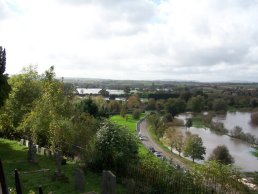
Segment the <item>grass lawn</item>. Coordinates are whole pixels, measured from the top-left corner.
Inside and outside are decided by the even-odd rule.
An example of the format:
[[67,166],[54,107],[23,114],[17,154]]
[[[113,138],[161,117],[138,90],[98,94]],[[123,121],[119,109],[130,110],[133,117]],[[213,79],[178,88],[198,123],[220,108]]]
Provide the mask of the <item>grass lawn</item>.
[[201,117],[202,116],[195,116],[192,118],[193,126],[193,127],[200,128],[205,128],[205,126]]
[[[118,124],[125,126],[130,130],[130,132],[136,136],[138,135],[136,130],[138,119],[133,119],[132,115],[130,114],[129,113],[127,120],[119,115],[115,115],[111,117],[111,120]],[[151,153],[149,151],[141,142],[139,139],[138,143],[139,147],[139,157],[142,158],[148,157],[157,162],[161,162],[161,160],[156,157]],[[145,115],[143,114],[142,113],[141,118],[144,118]]]
[[[133,134],[137,136],[137,132],[136,130],[137,122],[140,120],[134,119],[133,120],[132,115],[128,115],[128,119],[127,120],[119,115],[116,115],[111,117],[111,120],[121,125],[123,125],[129,128],[129,129]],[[163,161],[156,157],[151,153],[149,151],[141,142],[139,139],[139,156],[142,158],[147,158],[156,162],[162,165]],[[168,152],[170,152],[170,150],[161,142],[160,141],[154,132],[154,131],[149,129],[151,136],[157,144],[161,146],[162,149]],[[183,162],[190,166],[192,165],[192,162],[184,158],[180,157],[175,154],[172,153],[173,155],[181,160],[185,161]],[[145,116],[143,115],[140,117],[142,118]]]
[[[3,163],[8,186],[14,188],[14,169],[17,169],[19,171],[24,193],[29,193],[30,189],[38,193],[37,189],[39,185],[41,185],[45,194],[50,192],[58,194],[72,194],[81,193],[74,190],[74,176],[75,168],[77,167],[75,163],[69,161],[67,165],[62,166],[62,170],[68,178],[68,183],[57,181],[53,181],[52,177],[55,170],[55,163],[53,159],[48,158],[44,156],[37,156],[38,164],[30,164],[27,160],[27,153],[28,149],[24,146],[19,145],[18,141],[12,141],[0,138],[0,157]],[[101,174],[91,173],[93,172],[87,171],[85,179],[85,191],[95,191],[99,193],[101,192]],[[121,185],[117,185],[117,193],[125,193],[124,189]],[[50,169],[46,172],[34,172],[42,169]]]

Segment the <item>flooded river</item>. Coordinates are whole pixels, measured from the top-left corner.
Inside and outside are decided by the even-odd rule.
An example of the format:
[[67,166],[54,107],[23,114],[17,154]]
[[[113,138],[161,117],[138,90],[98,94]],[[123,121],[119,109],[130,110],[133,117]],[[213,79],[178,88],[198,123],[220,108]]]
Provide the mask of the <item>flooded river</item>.
[[[230,138],[229,136],[216,134],[210,131],[210,129],[199,128],[191,127],[190,129],[186,129],[189,131],[193,134],[197,134],[202,138],[205,148],[206,146],[206,151],[205,160],[207,160],[214,148],[215,148],[219,145],[225,145],[228,147],[230,154],[234,157],[235,161],[235,165],[239,167],[244,171],[258,171],[258,161],[256,157],[251,154],[252,153],[250,152],[255,150],[248,144],[236,139]],[[178,118],[184,120],[190,116],[186,114],[182,114],[177,117]],[[180,127],[180,131],[181,130],[185,132],[186,131],[185,127]],[[243,122],[239,122],[240,125]]]

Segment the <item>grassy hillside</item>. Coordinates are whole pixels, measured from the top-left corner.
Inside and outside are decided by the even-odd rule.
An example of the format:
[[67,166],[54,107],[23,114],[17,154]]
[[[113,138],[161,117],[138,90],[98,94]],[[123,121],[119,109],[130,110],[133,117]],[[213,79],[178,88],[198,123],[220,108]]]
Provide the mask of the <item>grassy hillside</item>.
[[[0,158],[2,159],[3,163],[8,186],[10,187],[14,187],[14,169],[18,169],[20,173],[24,193],[29,193],[30,189],[37,192],[37,186],[42,185],[45,194],[51,192],[59,194],[72,194],[81,193],[74,190],[74,175],[76,164],[71,162],[70,161],[67,165],[61,166],[65,174],[69,179],[68,183],[57,181],[53,181],[52,177],[55,170],[55,164],[54,160],[43,156],[37,156],[38,164],[30,164],[27,160],[27,150],[29,149],[24,146],[19,145],[19,143],[15,141],[12,141],[0,138]],[[96,191],[100,193],[101,189],[101,175],[93,173],[88,171],[85,178],[86,182],[85,191]],[[118,193],[124,193],[121,185],[118,185]],[[43,169],[50,169],[45,172],[35,172]]]

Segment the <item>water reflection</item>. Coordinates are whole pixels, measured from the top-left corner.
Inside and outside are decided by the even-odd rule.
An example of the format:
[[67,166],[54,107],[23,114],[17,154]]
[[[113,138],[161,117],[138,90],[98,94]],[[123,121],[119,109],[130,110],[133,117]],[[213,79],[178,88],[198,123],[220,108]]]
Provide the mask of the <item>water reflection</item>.
[[255,126],[251,124],[251,113],[249,112],[229,112],[225,115],[219,115],[213,118],[213,121],[223,123],[225,128],[229,130],[231,130],[236,126],[238,126],[242,128],[244,133],[250,133],[255,136],[258,137],[258,126]]
[[[206,148],[206,152],[205,159],[207,160],[214,148],[215,148],[219,145],[225,145],[227,146],[229,150],[231,155],[234,157],[235,161],[235,165],[241,167],[243,171],[258,171],[258,159],[249,152],[254,151],[254,150],[250,145],[239,140],[228,137],[230,136],[223,135],[219,135],[212,132],[208,129],[191,127],[192,128],[186,129],[189,131],[193,134],[197,134],[202,138],[204,145]],[[178,118],[184,120],[191,116],[188,114],[182,114],[177,117]],[[180,130],[186,132],[186,131],[185,127],[180,127]]]

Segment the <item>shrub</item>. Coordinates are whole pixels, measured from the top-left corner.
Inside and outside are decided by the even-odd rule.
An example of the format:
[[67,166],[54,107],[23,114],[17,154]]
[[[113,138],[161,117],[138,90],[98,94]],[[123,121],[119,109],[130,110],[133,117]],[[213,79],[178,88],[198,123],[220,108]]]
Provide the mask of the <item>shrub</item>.
[[135,109],[134,111],[133,109],[132,117],[135,119],[139,119],[141,115],[141,111],[139,109]]
[[258,112],[255,112],[251,114],[251,120],[252,124],[258,125]]

